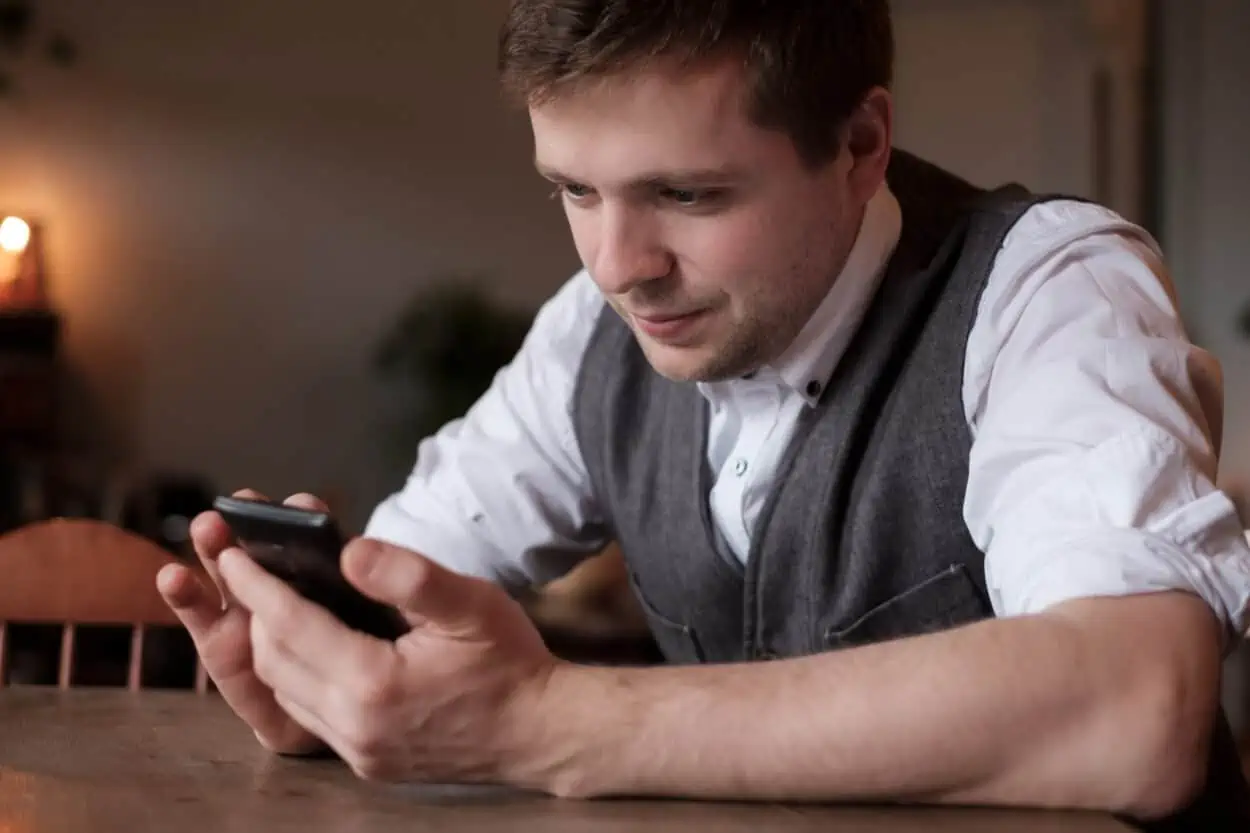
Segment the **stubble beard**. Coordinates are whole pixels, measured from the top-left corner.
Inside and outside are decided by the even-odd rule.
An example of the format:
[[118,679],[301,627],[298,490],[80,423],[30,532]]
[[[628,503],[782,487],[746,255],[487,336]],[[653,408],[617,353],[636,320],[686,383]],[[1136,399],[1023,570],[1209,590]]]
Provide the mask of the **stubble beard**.
[[667,368],[663,353],[671,349],[653,343],[644,335],[634,331],[634,336],[655,371],[671,381],[711,383],[741,378],[755,372],[781,354],[797,334],[805,319],[791,303],[765,312],[750,313],[732,323],[729,334],[700,362],[679,368]]

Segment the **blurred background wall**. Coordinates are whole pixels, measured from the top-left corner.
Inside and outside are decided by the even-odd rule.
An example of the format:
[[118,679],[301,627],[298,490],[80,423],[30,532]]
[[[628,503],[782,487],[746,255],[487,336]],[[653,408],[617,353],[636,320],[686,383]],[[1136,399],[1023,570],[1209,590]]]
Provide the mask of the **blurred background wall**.
[[[79,66],[65,71],[31,60],[18,75],[20,89],[0,110],[0,207],[38,215],[46,225],[52,292],[64,316],[67,346],[86,388],[94,424],[127,460],[203,472],[228,488],[248,484],[280,494],[304,488],[339,493],[353,523],[397,483],[392,450],[379,443],[379,415],[387,409],[388,388],[368,368],[373,344],[415,290],[450,273],[479,272],[509,302],[536,305],[578,266],[560,211],[530,167],[531,145],[524,117],[502,106],[494,84],[493,49],[502,0],[426,3],[386,0],[348,6],[327,0],[181,0],[45,0],[46,15],[82,44]],[[1014,178],[1040,188],[1092,194],[1090,70],[1094,56],[1084,3],[1061,0],[903,0],[899,3],[899,142],[986,184]]]

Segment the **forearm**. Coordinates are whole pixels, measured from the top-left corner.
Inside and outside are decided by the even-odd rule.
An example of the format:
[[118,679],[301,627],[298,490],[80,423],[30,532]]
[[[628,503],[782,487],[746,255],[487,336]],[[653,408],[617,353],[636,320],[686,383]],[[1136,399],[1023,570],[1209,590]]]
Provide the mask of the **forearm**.
[[[650,669],[564,668],[552,679],[553,700],[563,705],[545,730],[557,761],[550,770],[552,791],[573,795],[637,794],[768,800],[877,799],[1101,808],[1140,813],[1162,812],[1143,803],[1171,801],[1171,794],[1190,789],[1206,758],[1202,734],[1189,728],[1210,724],[1219,663],[1210,618],[1188,598],[1077,602],[1055,615],[990,621],[953,631],[842,652],[763,664]],[[1168,633],[1154,616],[1159,602],[1184,607],[1191,632],[1176,634],[1175,617],[1166,618]],[[1095,627],[1082,618],[1092,605],[1099,606]]]

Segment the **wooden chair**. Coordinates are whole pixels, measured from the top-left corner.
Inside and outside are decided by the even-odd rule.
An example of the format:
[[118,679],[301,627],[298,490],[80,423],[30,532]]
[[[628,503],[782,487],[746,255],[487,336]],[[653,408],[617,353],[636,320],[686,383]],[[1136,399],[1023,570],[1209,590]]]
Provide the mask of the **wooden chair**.
[[[59,688],[69,688],[74,659],[76,625],[123,625],[133,628],[127,665],[127,688],[139,689],[146,627],[181,627],[181,623],[165,603],[155,586],[156,573],[174,557],[152,541],[102,521],[87,519],[53,519],[29,524],[0,536],[0,686],[6,678],[6,623],[62,625],[57,683]],[[197,659],[194,686],[199,694],[207,690],[207,676]]]

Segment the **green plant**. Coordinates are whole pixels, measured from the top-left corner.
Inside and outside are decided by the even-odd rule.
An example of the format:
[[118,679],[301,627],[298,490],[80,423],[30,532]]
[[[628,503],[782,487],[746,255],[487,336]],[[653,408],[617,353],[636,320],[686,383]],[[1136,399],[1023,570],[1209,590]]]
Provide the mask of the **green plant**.
[[507,306],[491,298],[476,280],[455,277],[443,280],[416,295],[404,308],[393,326],[381,337],[373,356],[374,366],[384,378],[398,383],[403,405],[395,438],[406,455],[415,449],[416,442],[460,416],[487,390],[497,372],[513,358],[526,336],[533,319],[533,314]]
[[0,69],[0,97],[16,92],[16,85],[14,65],[27,49],[40,48],[45,58],[57,66],[70,66],[76,62],[78,55],[78,46],[68,35],[60,31],[45,29],[37,11],[34,0],[0,0]]

